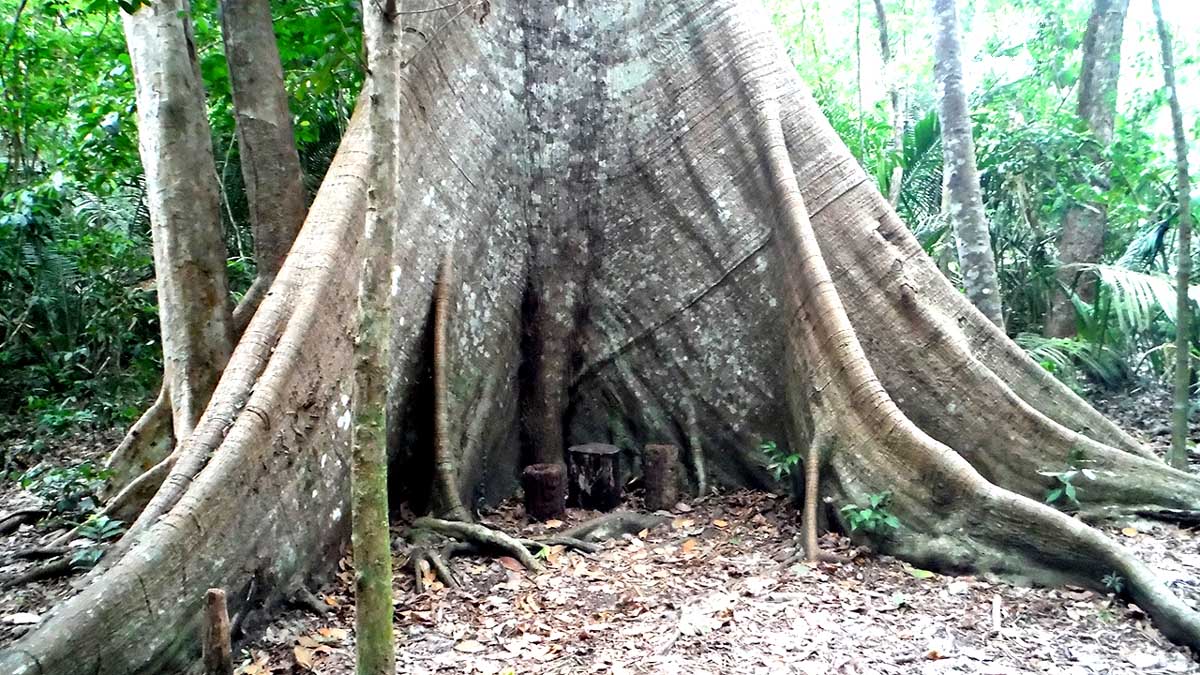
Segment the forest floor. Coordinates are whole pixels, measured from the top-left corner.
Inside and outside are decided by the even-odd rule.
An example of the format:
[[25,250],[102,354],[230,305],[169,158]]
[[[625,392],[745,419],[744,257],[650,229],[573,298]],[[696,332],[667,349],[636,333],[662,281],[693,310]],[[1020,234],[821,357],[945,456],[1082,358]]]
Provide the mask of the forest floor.
[[[1061,673],[1069,675],[1200,672],[1200,665],[1160,635],[1138,608],[1081,588],[1022,588],[992,579],[942,576],[857,548],[846,538],[827,534],[822,544],[846,558],[846,562],[811,565],[798,561],[798,514],[789,497],[737,491],[680,504],[664,525],[610,542],[592,556],[550,548],[542,574],[527,573],[512,559],[460,558],[451,564],[463,587],[449,590],[436,583],[419,595],[402,554],[397,553],[395,588],[398,673],[714,673]],[[329,611],[285,609],[237,657],[239,674],[252,675],[313,672],[337,675],[353,674],[353,576],[347,552],[336,576],[319,594]],[[1138,552],[1182,597],[1200,607],[1200,534],[1172,525],[1128,521],[1105,530]],[[1165,448],[1168,405],[1162,391],[1150,389],[1114,396],[1090,395],[1101,410],[1160,450]],[[71,578],[29,583],[0,593],[0,647],[31,627],[56,599],[70,591]],[[482,520],[510,533],[537,536],[584,521],[595,513],[571,510],[562,523],[528,524],[519,503],[511,500]],[[25,569],[30,563],[12,560],[12,552],[37,542],[44,533],[28,524],[0,539],[0,577]],[[113,441],[109,433],[73,438],[70,450],[53,450],[49,457],[63,464],[102,457]],[[37,501],[11,480],[0,481],[0,514]]]
[[[1052,673],[1059,674],[1200,672],[1200,667],[1153,628],[1140,610],[1082,588],[1032,589],[979,578],[936,575],[853,547],[846,538],[827,536],[823,545],[849,558],[846,563],[810,565],[794,560],[798,545],[796,511],[789,499],[761,493],[739,492],[707,498],[676,510],[668,524],[609,543],[592,556],[552,549],[543,574],[527,574],[511,559],[457,559],[453,564],[463,588],[434,588],[418,595],[402,557],[396,558],[397,582],[395,586],[398,672],[406,673],[686,673],[690,675],[726,673]],[[279,616],[242,657],[242,674],[314,671],[339,675],[353,673],[353,581],[347,556],[337,580],[322,595],[333,609],[322,617],[296,609]],[[1175,526],[1141,526],[1111,533],[1134,547],[1193,603],[1200,598],[1200,538]],[[485,518],[490,525],[529,536],[545,534],[545,525],[525,525],[521,505],[511,503]],[[572,511],[564,528],[595,514]]]

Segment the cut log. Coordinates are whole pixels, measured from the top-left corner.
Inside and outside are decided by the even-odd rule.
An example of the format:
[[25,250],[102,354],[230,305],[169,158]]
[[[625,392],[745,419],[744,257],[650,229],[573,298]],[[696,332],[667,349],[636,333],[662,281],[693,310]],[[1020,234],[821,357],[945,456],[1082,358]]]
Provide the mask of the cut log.
[[621,502],[622,488],[620,477],[620,449],[610,444],[590,443],[569,447],[568,452],[571,503],[579,507],[609,512]]
[[565,512],[567,480],[566,466],[556,463],[539,463],[527,466],[522,474],[525,508],[529,517],[535,520],[544,521],[559,517]]
[[645,447],[643,459],[643,480],[645,488],[645,505],[648,510],[670,509],[678,502],[678,464],[679,450],[675,445],[665,444],[650,444]]

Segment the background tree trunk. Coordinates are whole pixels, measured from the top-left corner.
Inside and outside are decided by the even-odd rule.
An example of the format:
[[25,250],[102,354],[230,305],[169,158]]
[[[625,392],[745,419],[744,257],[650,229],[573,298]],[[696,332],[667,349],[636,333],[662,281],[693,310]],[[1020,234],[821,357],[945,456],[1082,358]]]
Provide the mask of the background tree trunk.
[[1191,301],[1189,295],[1191,263],[1191,190],[1188,160],[1188,143],[1176,85],[1172,38],[1162,13],[1159,0],[1152,0],[1161,50],[1165,90],[1170,107],[1176,156],[1176,194],[1178,202],[1177,259],[1176,281],[1177,291],[1174,390],[1172,418],[1173,433],[1169,461],[1172,466],[1185,469],[1188,465],[1191,401],[1190,349],[1191,345]]
[[241,166],[250,213],[258,278],[254,284],[269,286],[286,256],[303,221],[306,209],[304,187],[280,58],[273,30],[268,0],[221,0],[221,27],[234,103]]
[[890,205],[894,208],[898,205],[904,172],[903,163],[905,124],[898,79],[899,75],[896,71],[894,61],[894,50],[890,40],[887,22],[887,16],[883,0],[875,0],[881,51],[884,69],[884,78],[887,87],[892,128],[892,150],[897,156],[897,164],[891,173],[888,196]]
[[[1084,38],[1077,110],[1079,116],[1087,125],[1094,138],[1094,144],[1087,146],[1086,155],[1095,163],[1096,171],[1083,179],[1090,181],[1095,189],[1102,191],[1109,189],[1109,163],[1103,159],[1103,154],[1112,143],[1117,103],[1123,29],[1130,0],[1095,0]],[[1061,270],[1056,274],[1059,283],[1074,290],[1084,302],[1094,302],[1096,297],[1096,281],[1086,276],[1079,276],[1076,268],[1067,266],[1083,263],[1097,263],[1101,258],[1107,226],[1107,211],[1104,203],[1093,201],[1069,206],[1065,216],[1058,248]],[[1053,337],[1068,337],[1076,334],[1076,310],[1068,293],[1059,287],[1053,293],[1044,328],[1045,335]]]
[[955,0],[933,0],[936,26],[935,69],[944,159],[944,166],[949,194],[949,214],[956,240],[963,283],[968,299],[994,323],[1002,328],[1004,324],[996,268],[982,196],[975,156],[972,125],[969,115],[963,81],[960,40]]
[[147,204],[150,213],[163,348],[164,382],[169,393],[175,438],[188,436],[205,408],[231,351],[230,303],[225,270],[226,256],[210,130],[191,28],[189,0],[161,0],[122,16],[135,79],[140,152],[147,182]]

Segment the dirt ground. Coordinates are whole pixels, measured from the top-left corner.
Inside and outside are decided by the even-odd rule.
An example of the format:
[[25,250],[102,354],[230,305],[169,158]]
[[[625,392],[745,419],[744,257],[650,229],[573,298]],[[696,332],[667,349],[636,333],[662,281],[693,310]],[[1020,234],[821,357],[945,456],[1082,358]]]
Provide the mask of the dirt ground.
[[[592,556],[549,548],[543,574],[529,574],[512,559],[458,558],[451,565],[463,587],[449,590],[437,584],[417,595],[397,529],[395,596],[398,673],[689,673],[847,673],[1063,673],[1068,675],[1200,672],[1200,663],[1162,637],[1138,608],[1080,588],[1024,588],[989,579],[940,576],[855,547],[847,538],[827,535],[822,543],[847,561],[811,566],[797,561],[798,514],[789,497],[740,491],[690,501],[675,508],[664,525],[610,542]],[[236,655],[239,674],[256,675],[312,672],[339,675],[353,673],[353,573],[348,552],[337,575],[318,593],[328,612],[287,608]],[[1107,532],[1137,550],[1183,598],[1200,607],[1200,540],[1195,532],[1164,523],[1116,522]],[[0,648],[33,626],[57,599],[70,592],[71,578],[29,583],[0,593]],[[1158,433],[1169,409],[1160,390],[1135,391],[1119,398],[1091,394],[1099,407],[1161,450],[1169,438]],[[482,516],[484,523],[530,537],[569,527],[597,514],[572,510],[562,523],[528,524],[517,501]],[[31,563],[15,560],[12,553],[47,537],[35,524],[0,538],[0,577],[26,570]],[[101,434],[80,436],[49,456],[60,463],[102,456],[114,439]],[[36,501],[7,479],[0,482],[0,515]]]

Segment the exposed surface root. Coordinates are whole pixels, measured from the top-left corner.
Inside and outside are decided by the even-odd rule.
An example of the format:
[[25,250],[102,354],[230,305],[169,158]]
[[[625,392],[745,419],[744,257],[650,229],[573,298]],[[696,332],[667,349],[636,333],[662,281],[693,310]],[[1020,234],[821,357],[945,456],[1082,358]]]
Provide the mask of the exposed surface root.
[[16,559],[33,560],[44,560],[61,556],[69,552],[68,548],[64,546],[55,546],[51,546],[27,548],[16,551],[11,556]]
[[498,551],[515,559],[530,571],[539,572],[543,569],[542,565],[521,541],[505,533],[482,525],[429,517],[423,517],[414,521],[411,527],[415,530],[428,530],[457,540],[461,542],[473,544],[485,550]]
[[288,598],[288,603],[294,606],[308,611],[319,616],[323,615],[329,612],[333,608],[323,602],[306,587],[301,585],[292,592]]
[[598,517],[556,534],[554,538],[569,540],[579,540],[585,542],[596,542],[618,538],[626,534],[634,534],[660,525],[670,520],[664,516],[625,511],[616,511]]
[[703,497],[707,494],[709,489],[702,442],[694,403],[691,398],[684,398],[687,435],[687,458],[696,482],[696,497]]
[[471,521],[470,514],[464,506],[459,493],[456,465],[449,444],[449,402],[447,340],[453,278],[453,261],[451,252],[447,252],[440,263],[434,293],[433,379],[434,383],[434,443],[435,497],[440,500],[444,511],[454,520]]
[[594,543],[572,537],[559,535],[552,535],[533,539],[520,539],[521,543],[528,547],[531,551],[538,552],[543,548],[549,546],[561,546],[569,550],[573,550],[588,554],[596,553],[600,550],[600,546]]
[[105,498],[114,493],[119,494],[140,475],[149,470],[169,455],[174,444],[169,396],[165,386],[161,386],[155,400],[129,429],[117,447],[108,458],[104,465],[110,476],[105,487]]
[[[1120,574],[1130,595],[1171,639],[1200,649],[1200,617],[1129,553],[1092,528],[1049,507],[989,483],[962,456],[927,435],[900,410],[875,375],[831,279],[799,191],[774,99],[766,92],[760,107],[765,160],[777,194],[780,225],[776,242],[781,260],[801,261],[781,268],[790,365],[812,387],[807,393],[807,408],[795,423],[819,438],[828,433],[838,445],[831,459],[831,490],[843,504],[866,504],[870,495],[890,494],[886,509],[900,523],[876,528],[876,538],[889,552],[940,569],[1020,573],[1039,581],[1072,581],[1102,588],[1105,575]],[[1121,452],[1132,461],[1145,461]]]
[[0,517],[0,535],[8,534],[19,528],[22,524],[34,522],[48,514],[46,510],[39,508],[26,508],[16,510]]
[[[124,437],[105,462],[105,469],[110,472],[103,497],[116,493],[117,497],[109,499],[110,503],[122,495],[131,482],[155,469],[172,454],[176,441],[172,427],[172,413],[169,393],[165,385],[160,387],[156,399],[129,429]],[[236,338],[242,335],[259,306],[269,291],[275,276],[266,277],[259,273],[231,314],[231,334]],[[132,519],[144,508],[153,494],[150,489],[150,495],[124,504],[124,520]],[[154,490],[162,483],[165,472],[157,480]]]
[[36,581],[48,579],[66,575],[73,572],[74,568],[68,558],[62,557],[44,564],[35,566],[23,572],[4,579],[0,579],[0,590]]
[[[413,575],[416,593],[422,593],[429,589],[429,583],[435,579],[447,587],[456,588],[460,585],[449,564],[451,558],[463,556],[509,556],[528,570],[539,573],[544,567],[538,558],[547,547],[560,547],[586,554],[598,553],[601,548],[596,542],[636,533],[656,526],[666,521],[666,517],[632,512],[615,512],[595,518],[563,532],[532,538],[515,538],[502,531],[478,524],[430,517],[419,518],[413,522],[407,534],[408,545],[406,565]],[[445,538],[445,544],[438,548],[438,538]]]

